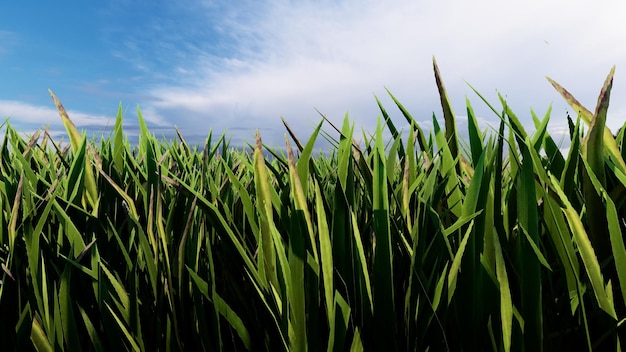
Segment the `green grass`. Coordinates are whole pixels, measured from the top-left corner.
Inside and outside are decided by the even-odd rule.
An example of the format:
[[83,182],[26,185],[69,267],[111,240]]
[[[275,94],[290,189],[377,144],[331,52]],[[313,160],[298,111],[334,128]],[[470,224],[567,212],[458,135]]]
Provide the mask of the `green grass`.
[[[285,150],[266,148],[259,133],[247,150],[231,148],[226,137],[209,135],[201,149],[187,144],[181,134],[175,143],[156,140],[137,110],[141,133],[138,145],[131,145],[123,132],[121,107],[109,137],[91,141],[79,133],[57,98],[51,93],[71,142],[63,147],[42,130],[26,141],[7,122],[0,150],[0,310],[3,345],[10,350],[329,350],[495,350],[499,351],[578,350],[619,350],[626,309],[626,167],[623,129],[615,138],[605,126],[614,70],[610,71],[593,114],[554,81],[549,80],[579,115],[570,122],[571,148],[564,156],[547,130],[550,110],[541,118],[531,111],[535,132],[530,134],[500,96],[499,108],[477,95],[501,119],[497,134],[481,130],[468,99],[467,106],[469,141],[462,142],[439,70],[434,62],[435,81],[441,98],[444,126],[433,116],[434,129],[426,135],[411,114],[389,93],[411,129],[400,133],[378,99],[381,117],[374,133],[362,132],[363,145],[356,144],[354,127],[347,115],[340,129],[324,118],[304,144],[286,123]],[[323,137],[333,146],[327,153],[315,154],[313,146]]]

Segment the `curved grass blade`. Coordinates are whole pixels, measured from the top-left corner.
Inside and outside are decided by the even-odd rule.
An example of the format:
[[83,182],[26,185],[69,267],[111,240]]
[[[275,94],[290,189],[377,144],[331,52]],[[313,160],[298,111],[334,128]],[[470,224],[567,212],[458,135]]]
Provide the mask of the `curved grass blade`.
[[108,303],[109,302],[104,302],[105,305],[109,312],[112,316],[117,324],[119,330],[123,333],[131,347],[132,347],[133,351],[139,352],[143,350],[140,348],[138,343],[129,331],[125,324],[120,319],[117,314],[116,314]]
[[[69,137],[72,147],[73,153],[78,153],[80,148],[81,140],[81,135],[76,128],[74,124],[69,117],[64,107],[52,91],[49,88],[49,92],[61,118]],[[85,185],[87,201],[92,207],[94,214],[97,213],[99,198],[96,180],[91,166],[91,162],[86,162],[85,171]]]
[[254,180],[257,199],[256,200],[257,210],[259,214],[260,235],[257,239],[259,246],[258,266],[261,275],[264,279],[263,283],[265,288],[267,288],[266,284],[270,283],[275,287],[279,287],[278,280],[276,262],[276,251],[272,240],[271,225],[273,222],[273,213],[270,189],[262,148],[262,143],[259,131],[257,129],[256,136],[256,143],[254,151]]
[[251,349],[251,337],[241,318],[237,314],[217,293],[214,295],[215,300],[210,296],[208,283],[198,276],[191,268],[187,267],[188,272],[193,281],[203,296],[213,303],[218,311],[230,324],[244,344],[247,349]]
[[617,319],[615,309],[606,292],[604,284],[604,279],[600,269],[600,265],[590,240],[579,216],[563,192],[558,185],[558,180],[555,179],[553,175],[550,175],[554,189],[563,205],[562,210],[566,217],[576,243],[586,271],[589,278],[597,301],[601,309],[608,313],[612,317]]
[[499,284],[500,300],[500,313],[502,333],[503,342],[505,351],[509,352],[511,348],[512,336],[513,306],[507,271],[501,245],[496,231],[492,231],[492,237],[494,245],[496,269],[496,276]]
[[[455,117],[439,70],[435,57],[433,55],[433,65],[436,83],[438,88],[444,117],[446,132],[446,139],[453,159],[457,159],[459,155],[459,150],[456,127]],[[460,165],[457,163],[457,173],[460,174]]]
[[[313,175],[319,174],[314,161],[311,157],[316,140],[320,130],[324,121],[322,120],[315,129],[308,141],[305,147],[301,150],[301,154],[297,162],[297,173],[299,177],[303,194],[306,196],[309,192],[309,184],[308,179],[311,166],[313,169]],[[317,261],[317,253],[314,253],[316,258]]]
[[126,150],[126,146],[124,142],[123,127],[122,103],[120,103],[117,110],[116,120],[113,131],[114,131],[113,140],[113,161],[118,171],[118,172],[122,173],[124,170],[124,154]]
[[[605,140],[604,135],[606,128],[606,120],[608,107],[610,99],[610,94],[613,81],[614,67],[606,80],[601,90],[595,112],[590,123],[590,128],[583,145],[583,154],[587,160],[591,169],[604,188],[606,185],[606,178],[604,170],[604,153],[605,149],[604,144]],[[611,134],[610,139],[614,140]]]
[[[315,257],[315,262],[319,263],[317,256],[317,245],[314,236],[310,215],[297,170],[296,171],[295,158],[289,140],[285,134],[285,138],[289,162],[289,172],[291,197],[294,204],[295,210],[293,220],[290,225],[291,229],[289,236],[289,263],[291,278],[291,292],[289,292],[290,300],[289,300],[292,317],[292,323],[294,327],[294,334],[292,341],[294,350],[303,351],[307,350],[305,284],[304,262],[306,258],[305,237],[303,232],[308,232]],[[306,173],[302,176],[307,177],[309,173]]]
[[14,249],[15,241],[17,237],[17,223],[19,216],[20,202],[22,197],[23,184],[24,178],[24,173],[21,173],[17,188],[16,195],[11,208],[11,215],[9,223],[8,231],[9,239],[9,253],[13,253]]
[[[578,100],[574,98],[572,94],[549,77],[546,77],[547,79],[565,100],[583,119],[587,124],[591,124],[594,114],[583,106]],[[626,163],[623,158],[615,140],[609,128],[605,126],[603,133],[603,141],[606,148],[604,152],[611,156],[623,173],[626,173]],[[615,66],[613,66],[605,82],[605,87],[609,81],[612,82],[615,70]]]
[[[595,229],[589,233],[591,242],[601,262],[611,255],[611,248],[606,215],[606,211],[601,197],[593,183],[592,179],[596,178],[603,190],[606,186],[605,161],[605,143],[606,139],[603,134],[606,128],[606,119],[613,79],[614,67],[606,80],[601,90],[595,112],[590,123],[590,129],[583,142],[583,158],[588,166],[583,169],[583,182],[582,186],[587,212],[587,218],[590,228]],[[610,139],[614,142],[612,135]]]
[[[610,246],[611,248],[615,264],[618,281],[620,285],[623,300],[626,304],[626,247],[622,236],[618,213],[615,204],[602,186],[600,181],[589,171],[588,171],[592,184],[596,191],[600,194],[601,198],[605,203],[606,207],[601,203],[602,209],[606,208],[606,217],[609,235]],[[587,169],[591,169],[591,165],[585,162],[584,165]]]
[[329,324],[333,324],[334,320],[334,311],[333,307],[334,297],[334,271],[331,239],[323,203],[321,190],[317,181],[315,181],[315,204],[319,234],[320,250],[320,257],[324,292],[324,296]]
[[36,350],[40,352],[52,352],[53,348],[49,340],[39,322],[36,318],[32,321],[31,336],[31,340]]
[[469,225],[460,243],[454,258],[448,274],[448,305],[451,302],[455,292],[458,274],[461,268],[461,262],[475,221],[472,220]]
[[412,116],[404,106],[400,102],[390,91],[386,89],[387,92],[401,112],[407,121],[411,126],[411,128],[417,130],[417,140],[420,147],[423,152],[427,153],[429,158],[432,159],[433,157],[432,148],[430,148],[423,131]]
[[[384,108],[379,100],[376,96],[374,96],[378,106],[381,111],[382,114],[385,122],[388,127],[393,139],[395,140],[399,138],[400,134],[387,112]],[[404,147],[400,143],[398,156],[400,159],[404,159],[405,155]]]
[[88,334],[92,343],[93,348],[98,352],[105,352],[103,345],[98,334],[98,332],[91,320],[87,314],[81,306],[77,304],[77,307],[79,311]]
[[468,131],[470,146],[472,162],[472,167],[476,168],[477,163],[483,152],[483,138],[481,134],[475,114],[468,98],[466,96],[466,103],[468,118]]

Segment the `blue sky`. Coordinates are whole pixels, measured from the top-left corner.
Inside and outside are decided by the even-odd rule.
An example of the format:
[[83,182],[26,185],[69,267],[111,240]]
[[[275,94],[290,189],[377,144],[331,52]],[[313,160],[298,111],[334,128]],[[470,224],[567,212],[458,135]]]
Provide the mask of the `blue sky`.
[[442,117],[430,61],[436,57],[462,129],[465,112],[465,96],[469,98],[483,125],[497,125],[497,120],[466,84],[470,83],[495,104],[498,90],[532,131],[529,108],[541,115],[553,103],[551,130],[555,138],[565,132],[567,107],[545,79],[548,75],[567,88],[592,111],[595,107],[597,94],[612,65],[617,67],[608,124],[614,131],[626,121],[626,45],[626,3],[622,1],[453,0],[433,1],[397,0],[388,2],[364,0],[274,1],[139,1],[117,0],[101,2],[67,1],[56,3],[3,2],[0,6],[0,117],[9,117],[13,127],[27,134],[48,124],[52,132],[62,136],[62,127],[46,89],[53,89],[79,127],[91,131],[110,131],[120,101],[125,111],[125,130],[132,136],[136,131],[136,109],[139,105],[154,134],[171,136],[176,125],[188,140],[201,143],[211,129],[218,134],[225,130],[235,144],[251,141],[257,128],[268,144],[282,145],[285,131],[279,119],[282,115],[305,140],[320,119],[315,108],[339,124],[347,111],[357,126],[373,132],[379,113],[373,95],[378,96],[400,127],[406,123],[386,94],[386,86],[427,129],[433,112]]

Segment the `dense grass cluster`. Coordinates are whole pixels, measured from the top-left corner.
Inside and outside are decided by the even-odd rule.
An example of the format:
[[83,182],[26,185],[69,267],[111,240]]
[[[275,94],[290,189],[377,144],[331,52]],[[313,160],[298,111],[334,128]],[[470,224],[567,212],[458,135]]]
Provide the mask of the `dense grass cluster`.
[[[626,250],[623,239],[626,228],[626,176],[624,131],[615,138],[605,126],[613,73],[608,76],[593,114],[555,82],[551,82],[580,115],[570,122],[571,148],[564,156],[546,130],[550,112],[540,119],[533,114],[535,134],[528,134],[502,98],[500,108],[491,107],[501,122],[497,134],[481,131],[468,101],[469,144],[459,143],[454,116],[436,65],[435,74],[443,109],[444,129],[433,116],[434,130],[427,135],[398,101],[394,100],[411,127],[403,137],[379,102],[382,118],[373,136],[364,132],[361,146],[353,141],[354,130],[347,117],[340,129],[323,120],[304,144],[287,125],[286,152],[264,147],[260,135],[247,151],[230,148],[224,136],[214,141],[210,134],[202,149],[190,147],[181,136],[174,144],[156,140],[137,111],[142,136],[134,147],[123,134],[121,110],[110,138],[92,142],[78,132],[60,103],[52,94],[72,144],[62,147],[43,130],[27,142],[7,124],[0,150],[0,260],[3,274],[0,289],[0,325],[3,350],[164,350],[265,350],[269,351],[340,350],[469,350],[526,351],[582,349],[618,350],[626,310]],[[314,156],[313,147],[321,135],[334,146],[329,152]],[[582,122],[589,124],[583,137]],[[385,128],[392,139],[383,138]]]

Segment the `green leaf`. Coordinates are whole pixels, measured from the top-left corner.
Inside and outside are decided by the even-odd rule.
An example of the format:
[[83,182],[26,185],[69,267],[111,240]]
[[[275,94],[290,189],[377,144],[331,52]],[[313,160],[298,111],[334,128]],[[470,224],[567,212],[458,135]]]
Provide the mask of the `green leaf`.
[[129,331],[125,324],[120,319],[117,314],[116,314],[108,303],[109,302],[105,302],[105,305],[111,315],[114,319],[117,324],[117,326],[126,338],[131,347],[133,351],[141,351],[140,347],[135,339]]
[[[546,77],[548,80],[570,106],[574,109],[576,113],[580,115],[587,124],[591,124],[593,119],[594,114],[586,108],[565,89],[549,77]],[[614,160],[621,172],[626,173],[626,164],[622,157],[616,142],[609,128],[605,126],[603,132],[602,130],[603,142],[606,148],[602,150]],[[597,109],[601,106],[600,102],[604,99],[603,96],[606,96],[606,102],[608,105],[608,96],[603,92],[606,92],[609,85],[611,85],[615,70],[615,66],[613,66],[607,77],[601,94],[598,100]]]
[[383,143],[381,120],[379,119],[377,128],[374,155],[373,202],[373,218],[374,224],[373,228],[376,244],[374,251],[374,265],[373,269],[374,285],[378,288],[374,292],[374,317],[376,324],[375,331],[376,350],[382,350],[386,348],[395,349],[395,338],[396,334],[395,321],[394,287],[393,280],[391,239],[387,181],[387,172],[385,162],[385,153]]
[[457,277],[460,270],[462,258],[472,230],[474,223],[473,221],[469,224],[468,228],[459,245],[459,247],[454,257],[448,276],[448,305],[452,301],[456,288]]
[[[81,135],[76,128],[74,124],[69,117],[65,109],[58,99],[51,90],[48,90],[51,96],[60,116],[68,134],[72,147],[73,153],[78,153],[81,147]],[[85,185],[87,202],[90,204],[95,214],[97,213],[99,199],[98,198],[98,192],[97,183],[90,162],[86,162],[84,179]]]
[[52,352],[53,348],[45,333],[37,319],[33,319],[31,333],[31,340],[36,350],[40,352]]
[[271,225],[273,222],[273,216],[272,203],[269,183],[262,148],[262,143],[260,134],[257,130],[256,137],[256,145],[254,151],[254,178],[257,200],[256,202],[259,215],[260,235],[257,240],[259,244],[259,249],[258,264],[261,277],[264,277],[264,285],[271,283],[274,287],[278,287],[278,283],[276,263],[276,255],[271,232]]
[[334,303],[335,311],[339,314],[336,314],[333,323],[331,323],[331,329],[327,351],[344,351],[344,345],[347,332],[351,309],[349,305],[340,293],[336,291]]
[[334,270],[332,248],[332,244],[322,198],[322,193],[317,181],[315,181],[315,200],[317,220],[317,227],[319,232],[320,250],[320,255],[324,293],[324,297],[326,304],[326,308],[329,324],[331,324],[334,320],[334,311],[333,307],[334,297]]
[[468,118],[468,131],[472,161],[472,165],[476,170],[478,161],[480,157],[483,153],[483,139],[480,133],[480,129],[475,114],[468,98],[466,96],[466,102]]
[[512,335],[513,305],[506,266],[501,245],[496,231],[492,231],[494,244],[496,268],[496,274],[499,285],[500,297],[500,314],[503,342],[505,351],[510,351],[511,347]]
[[124,170],[124,154],[126,150],[126,147],[124,143],[123,126],[123,122],[122,105],[120,101],[116,117],[116,121],[113,129],[114,133],[113,140],[113,161],[119,173],[122,173]]
[[[433,55],[433,65],[436,83],[438,88],[445,124],[446,134],[446,138],[452,158],[456,160],[459,155],[459,150],[457,136],[455,116],[454,115],[451,104],[448,97],[435,57]],[[460,169],[457,163],[457,173],[460,173]]]
[[615,309],[606,292],[605,289],[603,276],[601,272],[599,263],[593,247],[581,220],[562,190],[558,187],[558,183],[554,176],[550,175],[555,190],[563,206],[562,210],[566,217],[576,243],[586,271],[591,283],[596,299],[600,307],[612,317],[617,319]]

